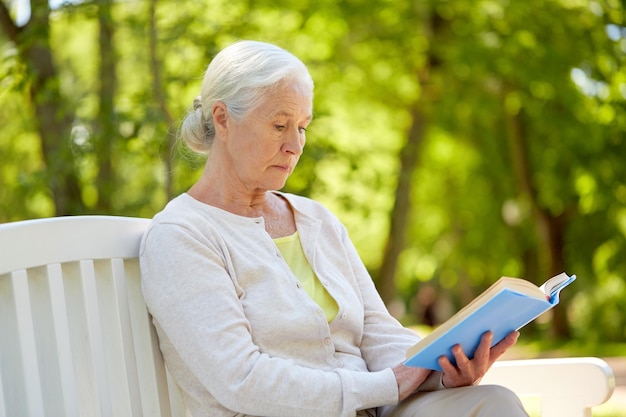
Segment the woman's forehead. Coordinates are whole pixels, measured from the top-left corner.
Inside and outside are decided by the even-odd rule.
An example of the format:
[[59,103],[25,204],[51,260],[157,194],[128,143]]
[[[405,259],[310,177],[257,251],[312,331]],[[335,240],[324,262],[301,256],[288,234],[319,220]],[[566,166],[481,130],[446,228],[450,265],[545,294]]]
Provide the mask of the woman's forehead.
[[259,106],[263,113],[270,117],[297,117],[307,119],[312,119],[312,93],[305,89],[296,87],[292,85],[286,85],[274,90],[270,90]]

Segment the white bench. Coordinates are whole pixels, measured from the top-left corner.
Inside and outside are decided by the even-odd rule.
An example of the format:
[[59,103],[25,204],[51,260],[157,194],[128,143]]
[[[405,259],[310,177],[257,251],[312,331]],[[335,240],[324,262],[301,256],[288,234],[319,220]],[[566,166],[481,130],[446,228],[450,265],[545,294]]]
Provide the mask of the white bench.
[[[72,216],[0,224],[0,417],[78,416],[127,417],[183,417],[187,415],[179,394],[164,366],[155,333],[141,295],[139,266],[137,259],[140,238],[149,223],[147,219],[106,216]],[[606,363],[596,358],[500,361],[484,379],[484,383],[500,383],[522,394],[540,395],[544,417],[591,416],[591,407],[607,401],[614,388],[613,373]]]

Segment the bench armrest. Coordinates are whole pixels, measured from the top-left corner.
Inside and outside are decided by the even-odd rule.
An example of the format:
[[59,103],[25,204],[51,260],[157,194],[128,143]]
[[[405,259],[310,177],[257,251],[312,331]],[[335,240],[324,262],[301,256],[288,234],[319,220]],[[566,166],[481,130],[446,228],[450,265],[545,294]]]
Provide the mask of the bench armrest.
[[542,417],[550,417],[568,416],[575,417],[591,417],[591,407],[605,403],[611,396],[615,387],[615,378],[612,370],[606,362],[597,358],[584,357],[586,358],[566,358],[500,361],[495,363],[482,380],[480,384],[495,384],[507,387],[520,396],[539,396],[541,400]]

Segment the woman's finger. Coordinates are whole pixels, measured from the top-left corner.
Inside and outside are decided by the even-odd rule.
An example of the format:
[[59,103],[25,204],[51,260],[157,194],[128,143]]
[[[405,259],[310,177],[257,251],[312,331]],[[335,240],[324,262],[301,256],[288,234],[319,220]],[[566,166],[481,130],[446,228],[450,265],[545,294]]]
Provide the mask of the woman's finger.
[[492,364],[503,354],[511,347],[516,344],[519,336],[519,331],[513,331],[507,335],[504,339],[495,345],[490,349],[490,355],[489,359],[490,365]]

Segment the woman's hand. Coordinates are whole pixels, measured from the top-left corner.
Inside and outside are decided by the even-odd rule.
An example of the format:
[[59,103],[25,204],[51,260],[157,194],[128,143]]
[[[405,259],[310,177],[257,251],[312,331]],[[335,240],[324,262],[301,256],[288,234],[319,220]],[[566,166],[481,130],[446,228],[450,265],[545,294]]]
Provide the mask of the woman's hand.
[[481,341],[475,353],[474,358],[470,360],[465,354],[460,345],[456,345],[452,348],[452,352],[456,361],[456,366],[451,363],[449,359],[445,356],[440,357],[438,362],[443,371],[442,381],[444,386],[448,388],[473,385],[477,384],[496,360],[509,348],[515,344],[519,336],[519,332],[514,331],[490,349],[493,337],[492,332],[487,332],[482,336]]
[[401,364],[393,368],[392,369],[395,375],[398,387],[399,395],[399,401],[403,400],[413,393],[427,378],[431,374],[431,370],[422,368],[405,366]]

